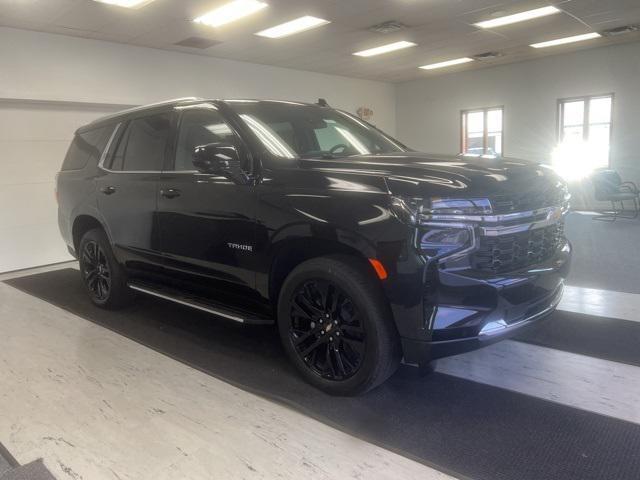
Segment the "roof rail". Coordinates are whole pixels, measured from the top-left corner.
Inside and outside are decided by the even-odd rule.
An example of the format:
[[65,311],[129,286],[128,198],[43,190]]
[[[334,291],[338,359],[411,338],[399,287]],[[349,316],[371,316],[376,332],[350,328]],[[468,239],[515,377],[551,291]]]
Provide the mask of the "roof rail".
[[97,119],[90,123],[102,122],[102,121],[114,118],[131,113],[148,109],[170,105],[177,103],[189,101],[202,101],[206,99],[199,97],[180,97],[182,98],[177,98],[149,104],[133,107],[104,116]]

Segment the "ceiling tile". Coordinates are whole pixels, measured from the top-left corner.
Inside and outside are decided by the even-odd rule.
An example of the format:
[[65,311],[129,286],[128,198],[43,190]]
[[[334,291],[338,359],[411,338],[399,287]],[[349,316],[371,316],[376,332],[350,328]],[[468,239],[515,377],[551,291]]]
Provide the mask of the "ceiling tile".
[[[127,9],[98,3],[91,0],[0,0],[0,25],[79,37],[90,38],[297,69],[395,82],[408,80],[425,75],[439,75],[459,69],[475,69],[615,43],[640,40],[639,33],[539,51],[528,47],[530,43],[640,22],[640,5],[637,0],[559,0],[554,2],[564,13],[490,30],[479,29],[472,24],[480,21],[544,6],[551,2],[544,0],[268,0],[269,7],[251,16],[216,29],[193,23],[192,19],[225,3],[230,0],[156,0],[139,9]],[[331,21],[325,26],[283,39],[269,39],[256,36],[256,32],[303,15],[314,15]],[[487,51],[500,51],[506,55],[497,59],[472,63],[441,71],[423,72],[417,66]],[[417,47],[369,58],[354,57],[352,52],[406,39],[418,43]],[[371,25],[394,19],[406,25],[406,29],[386,35],[367,30]],[[175,43],[194,36],[220,42],[207,49],[180,48]]]

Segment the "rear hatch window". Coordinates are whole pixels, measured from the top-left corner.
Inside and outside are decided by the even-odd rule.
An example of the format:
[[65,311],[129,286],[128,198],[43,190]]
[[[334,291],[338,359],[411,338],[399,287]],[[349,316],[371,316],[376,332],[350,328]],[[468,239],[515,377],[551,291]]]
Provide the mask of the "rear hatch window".
[[109,137],[115,127],[111,125],[81,132],[76,134],[70,146],[62,166],[62,171],[75,170],[80,170],[84,168],[90,160],[92,164],[97,164],[108,141]]

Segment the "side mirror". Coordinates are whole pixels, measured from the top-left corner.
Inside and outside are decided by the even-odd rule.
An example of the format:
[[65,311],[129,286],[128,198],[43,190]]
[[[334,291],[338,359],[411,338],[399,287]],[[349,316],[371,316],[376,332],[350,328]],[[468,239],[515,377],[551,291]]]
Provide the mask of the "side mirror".
[[249,183],[250,178],[247,173],[243,170],[240,155],[236,146],[232,144],[220,143],[213,143],[196,147],[193,154],[193,164],[197,170],[203,173],[212,174],[226,177],[237,183],[244,184]]

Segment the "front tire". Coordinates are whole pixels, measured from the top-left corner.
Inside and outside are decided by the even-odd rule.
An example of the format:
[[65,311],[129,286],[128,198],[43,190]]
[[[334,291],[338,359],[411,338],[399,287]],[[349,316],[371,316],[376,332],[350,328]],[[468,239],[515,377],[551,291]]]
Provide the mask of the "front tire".
[[290,359],[308,382],[332,395],[355,395],[363,393],[379,385],[395,372],[400,362],[401,352],[399,337],[380,286],[364,263],[348,256],[331,256],[309,260],[296,267],[285,280],[278,301],[278,324],[281,340]]
[[80,273],[86,290],[92,302],[99,307],[107,309],[118,309],[124,307],[132,301],[133,295],[127,285],[126,274],[123,268],[117,261],[114,255],[109,241],[103,229],[92,229],[84,234],[80,241],[79,254]]

